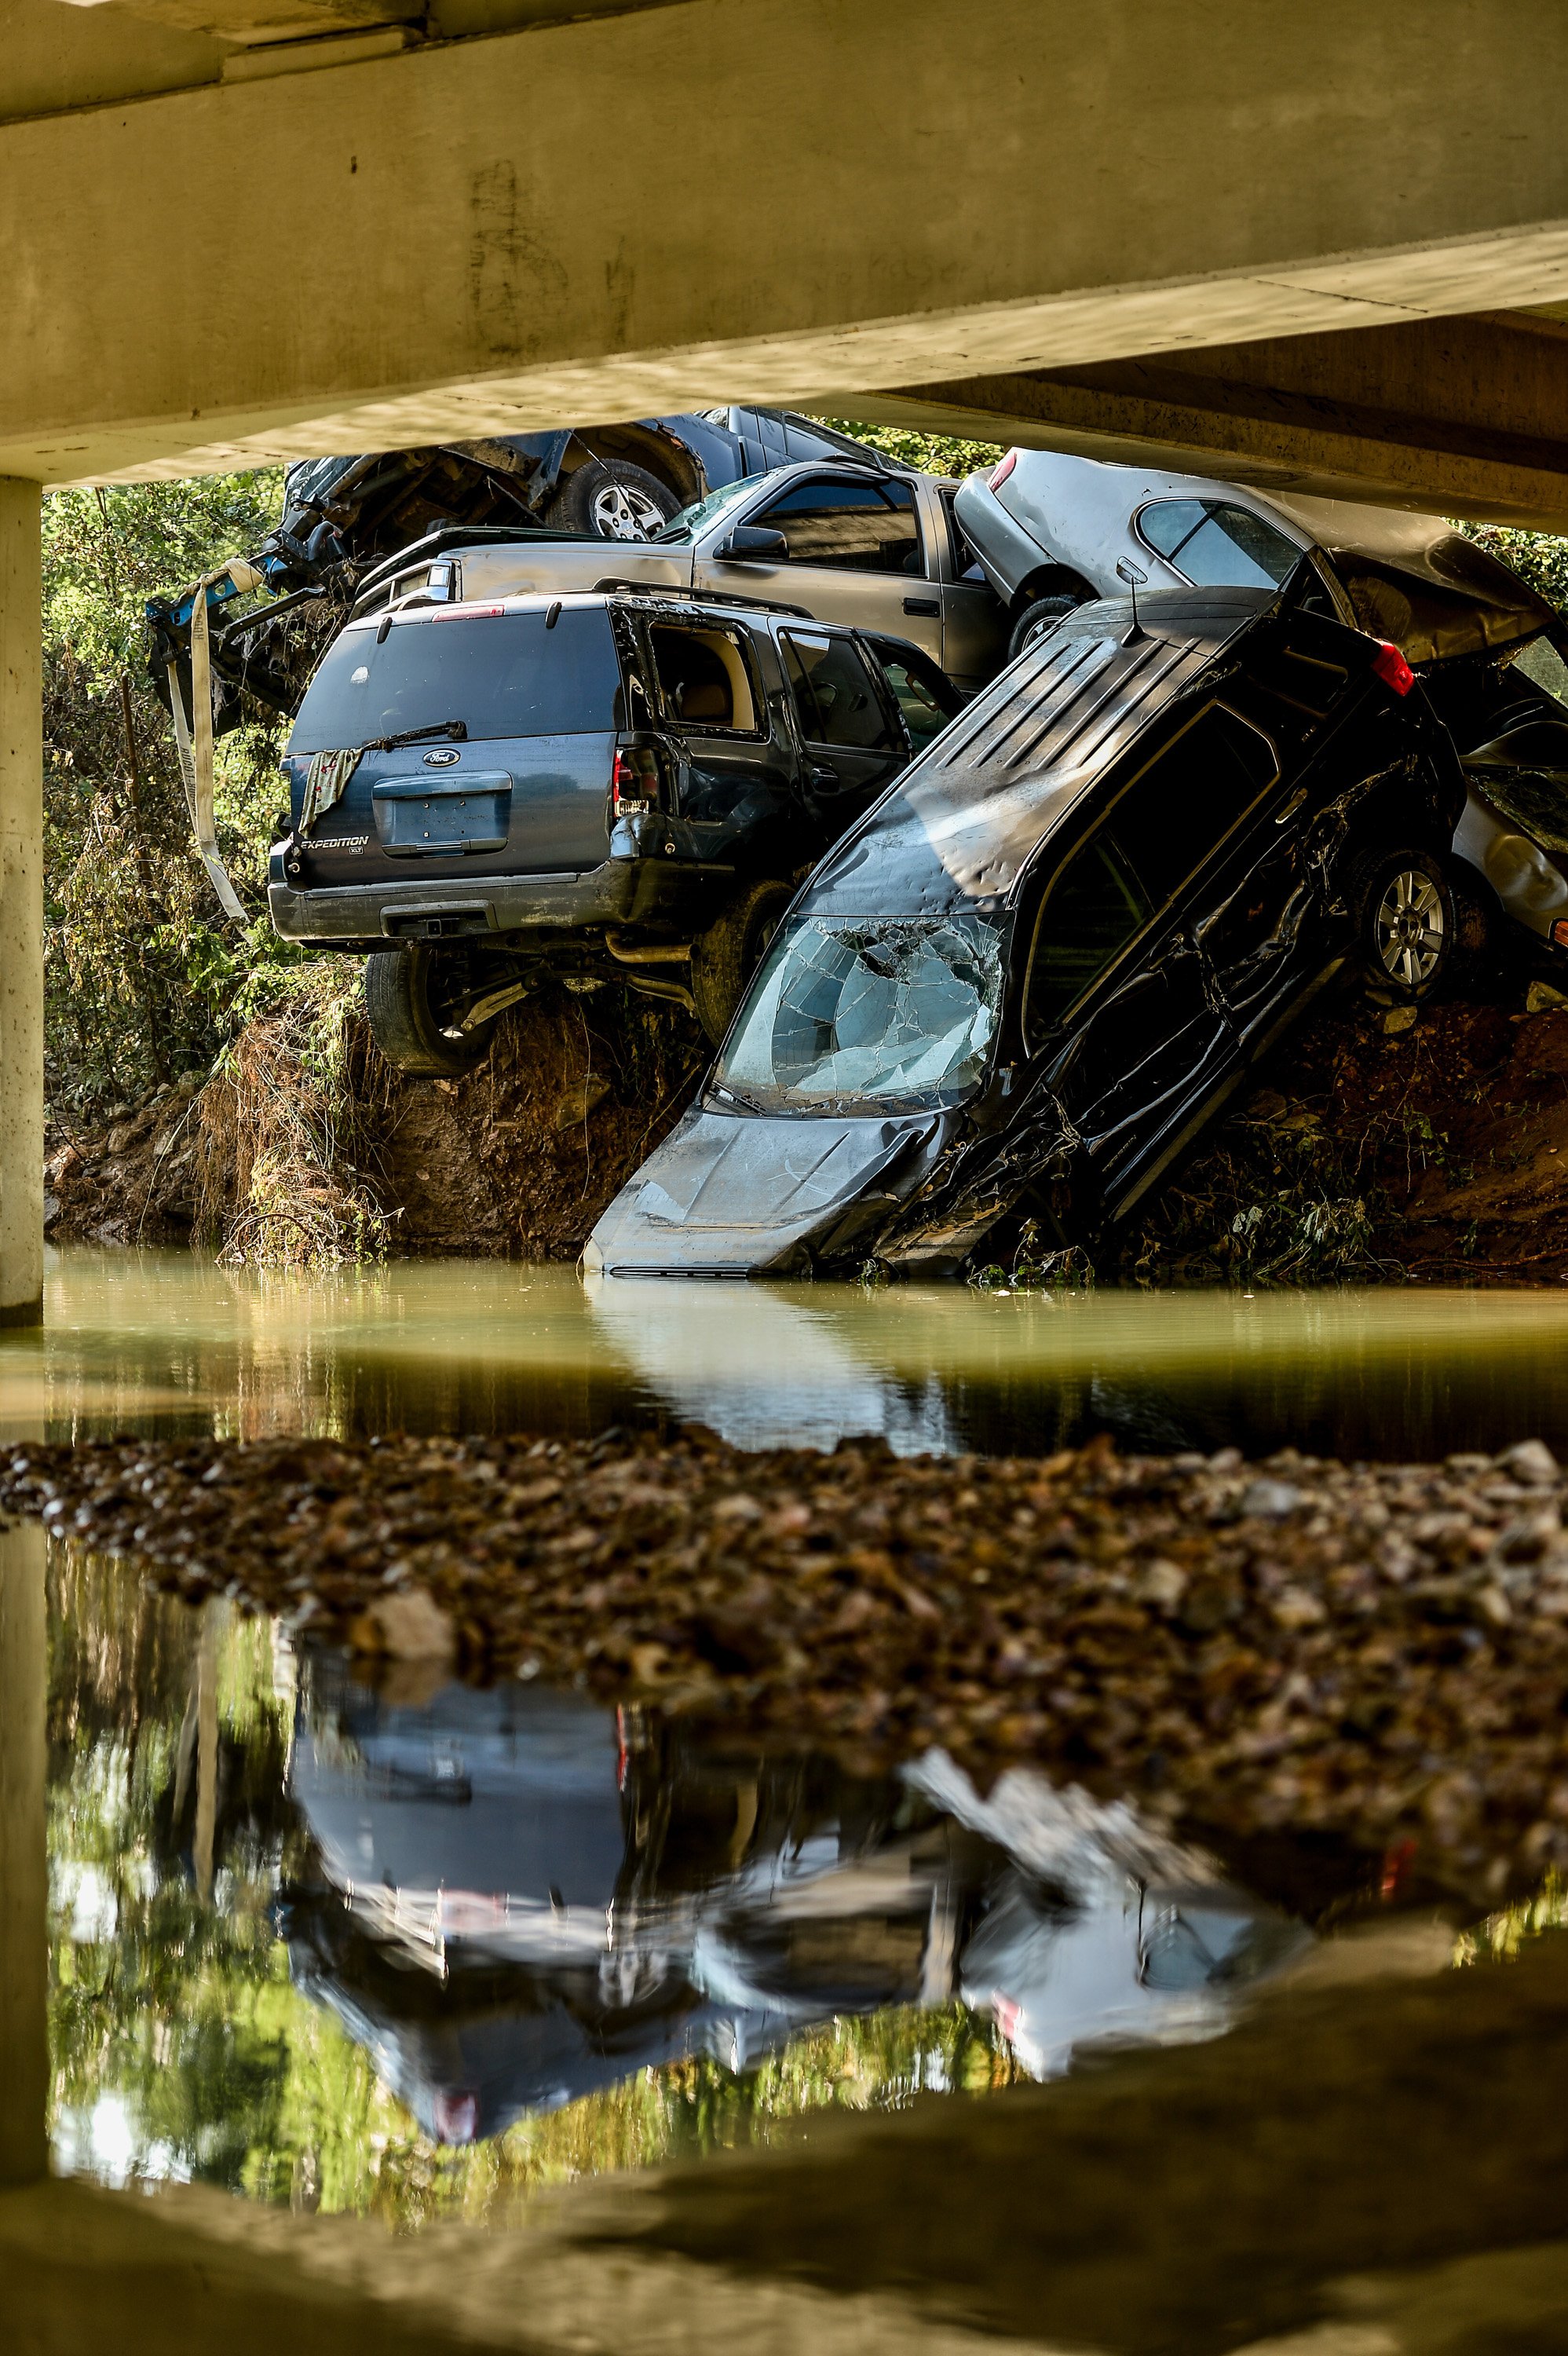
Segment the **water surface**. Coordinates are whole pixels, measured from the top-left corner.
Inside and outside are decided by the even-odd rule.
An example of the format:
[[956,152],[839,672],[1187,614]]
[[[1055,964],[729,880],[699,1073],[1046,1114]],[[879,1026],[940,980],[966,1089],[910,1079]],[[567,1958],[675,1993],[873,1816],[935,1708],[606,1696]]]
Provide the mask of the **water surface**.
[[1240,2000],[1310,1945],[1307,1925],[1141,1815],[1015,1769],[984,1794],[939,1751],[875,1773],[808,1751],[714,1744],[657,1717],[512,1680],[485,1691],[404,1670],[401,1683],[357,1684],[342,1655],[296,1653],[279,1626],[214,1603],[197,1613],[59,1545],[51,1550],[50,1826],[54,2151],[58,2167],[116,2184],[197,2178],[257,2197],[419,2218],[433,2208],[485,2212],[507,2190],[747,2142],[817,2108],[901,2107],[918,2092],[961,2095],[1055,2077],[1106,2042],[1170,2044],[1220,2034]]
[[1253,1453],[1289,1443],[1313,1452],[1413,1460],[1538,1436],[1568,1453],[1568,1293],[1383,1289],[1244,1295],[1231,1290],[987,1296],[964,1287],[580,1281],[571,1269],[492,1262],[423,1262],[308,1277],[227,1269],[184,1252],[105,1252],[80,1246],[50,1256],[44,1333],[0,1337],[0,1429],[62,1437],[130,1430],[251,1436],[280,1432],[478,1431],[519,1428],[585,1435],[612,1424],[700,1420],[740,1445],[833,1444],[845,1434],[881,1433],[897,1451],[1045,1451],[1109,1429],[1126,1445],[1157,1450],[1235,1444]]

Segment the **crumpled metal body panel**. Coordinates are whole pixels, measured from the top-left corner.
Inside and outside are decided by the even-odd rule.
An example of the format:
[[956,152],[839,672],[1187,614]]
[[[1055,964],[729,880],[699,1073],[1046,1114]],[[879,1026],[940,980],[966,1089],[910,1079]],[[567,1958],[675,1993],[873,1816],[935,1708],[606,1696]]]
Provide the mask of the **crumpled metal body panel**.
[[900,1196],[918,1183],[940,1138],[944,1117],[931,1112],[871,1119],[771,1118],[727,1113],[699,1105],[689,1112],[612,1204],[595,1227],[584,1255],[584,1269],[611,1275],[801,1273],[852,1252],[855,1237],[880,1226]]

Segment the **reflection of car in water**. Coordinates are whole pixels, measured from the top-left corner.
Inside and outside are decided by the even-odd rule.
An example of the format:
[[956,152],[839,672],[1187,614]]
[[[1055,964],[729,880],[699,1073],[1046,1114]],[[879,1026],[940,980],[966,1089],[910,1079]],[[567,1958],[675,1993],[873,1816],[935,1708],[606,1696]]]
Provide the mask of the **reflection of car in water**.
[[916,1372],[858,1345],[823,1300],[785,1299],[776,1290],[748,1296],[743,1312],[724,1313],[709,1286],[656,1280],[633,1289],[588,1278],[585,1289],[594,1330],[635,1369],[637,1378],[682,1421],[704,1423],[738,1448],[809,1446],[830,1450],[846,1435],[879,1434],[897,1453],[955,1453],[970,1443],[950,1382],[930,1359]]
[[964,2002],[988,2012],[1030,2069],[1061,2068],[1077,2044],[1099,2036],[1186,2037],[1221,2025],[1229,1991],[1287,1954],[1305,1934],[1119,1809],[1015,1772],[985,1802],[940,1753],[904,1776],[853,1777],[819,1760],[706,1751],[688,1735],[529,1686],[443,1688],[422,1706],[385,1702],[318,1659],[302,1697],[290,1787],[313,1840],[316,1871],[286,1901],[291,1968],[300,1985],[335,2009],[429,2133],[463,2143],[667,2061],[705,2053],[740,2071],[812,2024],[893,2006]]
[[1568,634],[1546,603],[1503,562],[1439,518],[1260,491],[1252,487],[1038,451],[1014,451],[960,487],[955,513],[1008,612],[1015,655],[1083,601],[1118,594],[1128,565],[1160,586],[1278,586],[1306,560],[1339,619],[1395,643],[1421,677],[1464,759],[1470,793],[1453,843],[1456,873],[1481,920],[1511,919],[1505,934],[1568,974]]
[[1453,925],[1443,862],[1466,790],[1452,742],[1398,651],[1333,619],[1316,574],[1304,563],[1284,590],[1193,590],[1085,605],[1062,618],[955,722],[823,862],[794,902],[741,1006],[701,1098],[605,1211],[584,1254],[590,1271],[744,1275],[883,1265],[949,1273],[1034,1219],[1057,1244],[1089,1237],[1135,1207],[1317,988],[1349,969],[1386,1002],[1422,999],[1441,975]]

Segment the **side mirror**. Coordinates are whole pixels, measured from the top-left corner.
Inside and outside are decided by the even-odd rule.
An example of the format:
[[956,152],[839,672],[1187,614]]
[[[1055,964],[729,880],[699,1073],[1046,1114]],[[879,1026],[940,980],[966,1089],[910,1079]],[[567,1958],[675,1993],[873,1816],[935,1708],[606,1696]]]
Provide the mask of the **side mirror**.
[[788,545],[784,534],[767,528],[744,524],[736,527],[720,545],[715,552],[720,559],[740,560],[787,560]]

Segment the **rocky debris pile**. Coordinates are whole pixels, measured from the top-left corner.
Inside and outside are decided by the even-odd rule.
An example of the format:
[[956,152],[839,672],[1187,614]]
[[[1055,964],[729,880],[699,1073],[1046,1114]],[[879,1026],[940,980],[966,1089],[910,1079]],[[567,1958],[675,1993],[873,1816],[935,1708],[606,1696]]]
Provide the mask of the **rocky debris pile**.
[[748,1455],[691,1430],[671,1442],[616,1431],[581,1444],[541,1440],[109,1443],[17,1448],[0,1460],[0,1500],[85,1546],[128,1555],[192,1599],[225,1590],[367,1654],[563,1682],[884,1757],[939,1743],[976,1766],[1027,1758],[1209,1831],[1332,1833],[1486,1899],[1568,1859],[1568,1548],[1563,1474],[1540,1442],[1425,1466],[1351,1467],[1297,1456],[1119,1457],[1105,1440],[1045,1459],[893,1459],[880,1441]]
[[133,1102],[110,1105],[90,1126],[52,1119],[46,1131],[45,1231],[51,1240],[83,1239],[115,1245],[186,1240],[199,1216],[201,1192],[198,1075],[188,1074]]

